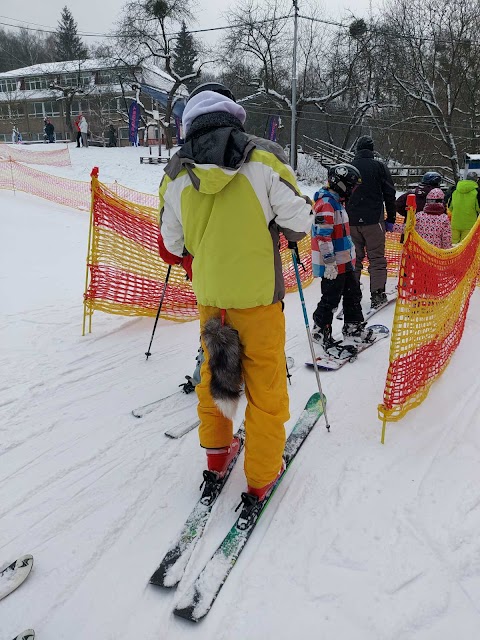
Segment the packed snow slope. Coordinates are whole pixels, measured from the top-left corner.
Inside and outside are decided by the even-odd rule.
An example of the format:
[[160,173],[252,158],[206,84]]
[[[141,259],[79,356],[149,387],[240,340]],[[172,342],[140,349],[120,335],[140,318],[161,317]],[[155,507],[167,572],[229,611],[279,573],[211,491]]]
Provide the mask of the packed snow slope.
[[[34,568],[26,583],[0,603],[0,640],[9,640],[26,627],[34,627],[40,640],[174,640],[194,638],[204,640],[292,640],[471,640],[480,636],[480,380],[477,369],[480,344],[480,295],[474,294],[462,341],[445,374],[434,385],[426,401],[399,423],[388,427],[385,446],[381,446],[377,412],[387,371],[389,340],[382,341],[337,372],[321,374],[332,428],[329,434],[320,420],[271,502],[207,618],[196,626],[171,615],[178,594],[148,585],[149,578],[199,496],[204,458],[195,431],[178,441],[165,438],[164,431],[196,411],[179,400],[167,409],[136,420],[130,413],[133,408],[175,392],[185,374],[192,374],[198,342],[198,323],[159,322],[150,360],[144,358],[154,321],[94,314],[92,334],[81,338],[82,301],[89,216],[24,194],[0,193],[0,216],[3,242],[0,257],[1,324],[0,337],[0,566],[27,552],[35,556]],[[75,165],[68,176],[86,179],[92,164],[98,164],[104,180],[114,178],[142,191],[159,180],[160,167],[137,167],[138,150],[72,149]],[[302,364],[310,356],[298,294],[286,298],[287,354],[295,359],[290,395],[292,422],[316,388],[315,375]],[[181,590],[196,575],[235,519],[234,509],[245,486],[242,464],[237,465],[188,568]],[[305,291],[310,314],[320,295],[317,281]],[[392,325],[393,306],[377,314],[374,321]],[[111,159],[123,167],[120,176],[112,176]]]

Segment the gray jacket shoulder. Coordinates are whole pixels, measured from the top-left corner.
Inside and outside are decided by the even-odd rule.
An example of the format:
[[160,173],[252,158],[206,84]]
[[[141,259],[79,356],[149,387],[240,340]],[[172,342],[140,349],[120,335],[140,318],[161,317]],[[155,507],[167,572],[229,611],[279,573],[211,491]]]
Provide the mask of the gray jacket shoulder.
[[278,144],[272,141],[262,138],[256,136],[250,135],[249,138],[255,145],[256,148],[260,150],[270,152],[279,160],[284,164],[288,164],[289,162],[287,157],[282,147]]

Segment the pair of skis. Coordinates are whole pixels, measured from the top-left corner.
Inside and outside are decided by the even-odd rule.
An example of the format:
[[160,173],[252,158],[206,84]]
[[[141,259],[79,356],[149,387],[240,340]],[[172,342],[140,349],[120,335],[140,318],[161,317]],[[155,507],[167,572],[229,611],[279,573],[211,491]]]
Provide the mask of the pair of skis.
[[[174,614],[195,622],[207,615],[260,518],[267,507],[275,491],[287,472],[301,447],[323,412],[319,392],[311,396],[287,439],[284,453],[285,469],[267,497],[261,503],[249,493],[242,493],[241,513],[222,542],[197,577],[180,598],[174,610]],[[150,579],[150,583],[165,587],[174,587],[182,579],[188,562],[196,545],[203,534],[213,507],[225,484],[238,457],[230,465],[226,477],[215,487],[207,484],[213,480],[206,471],[204,491],[177,538]],[[237,434],[241,439],[241,449],[244,442],[243,426]]]
[[179,391],[158,400],[136,408],[132,411],[132,415],[138,418],[142,418],[156,411],[161,411],[163,417],[173,416],[179,412],[186,411],[188,415],[179,421],[172,427],[165,431],[165,436],[175,439],[180,438],[199,426],[199,420],[190,416],[190,410],[196,407],[198,400],[195,393],[186,395],[183,391]]
[[[0,570],[0,600],[6,597],[20,586],[28,578],[33,566],[33,555],[25,555],[10,563],[4,566]],[[13,640],[33,640],[35,636],[34,629],[28,629],[16,636]]]
[[[142,418],[153,412],[162,412],[162,417],[174,416],[180,412],[195,407],[198,401],[196,394],[191,392],[195,390],[190,378],[186,376],[188,382],[181,385],[182,389],[177,391],[170,395],[147,404],[138,407],[132,411],[132,415],[138,418]],[[188,415],[174,426],[165,431],[165,436],[175,439],[179,439],[191,431],[199,426],[199,420]],[[291,377],[290,371],[295,365],[293,357],[286,357],[287,377]]]

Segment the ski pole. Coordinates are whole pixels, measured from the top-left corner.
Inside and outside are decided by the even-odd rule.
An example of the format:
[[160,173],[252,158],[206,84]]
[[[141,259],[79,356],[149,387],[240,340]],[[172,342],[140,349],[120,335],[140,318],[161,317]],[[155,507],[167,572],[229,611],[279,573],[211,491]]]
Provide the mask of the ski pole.
[[330,431],[330,424],[327,417],[326,404],[322,388],[318,366],[314,349],[313,341],[309,323],[303,291],[298,266],[297,252],[298,248],[295,242],[295,247],[291,247],[289,242],[291,250],[292,257],[297,283],[298,289],[301,301],[305,325],[310,348],[318,387],[320,395],[320,399],[325,419],[327,431]]
[[161,310],[164,298],[166,293],[168,280],[171,272],[172,265],[169,265],[166,276],[165,281],[164,287],[160,301],[151,337],[148,349],[145,353],[147,361],[151,353],[151,348],[159,317]]

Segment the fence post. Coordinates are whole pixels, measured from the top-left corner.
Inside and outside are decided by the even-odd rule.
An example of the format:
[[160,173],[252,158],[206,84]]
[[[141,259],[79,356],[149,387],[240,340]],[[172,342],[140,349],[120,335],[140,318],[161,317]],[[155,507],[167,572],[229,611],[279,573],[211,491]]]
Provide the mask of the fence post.
[[90,218],[87,255],[86,264],[85,289],[84,294],[84,308],[83,321],[82,336],[85,336],[86,320],[87,313],[89,314],[89,333],[91,333],[92,327],[92,318],[93,310],[89,309],[87,312],[87,299],[86,299],[88,287],[89,275],[89,267],[91,260],[91,250],[93,230],[93,220],[94,204],[95,190],[98,183],[98,175],[99,171],[98,167],[93,167],[91,174],[91,197]]

